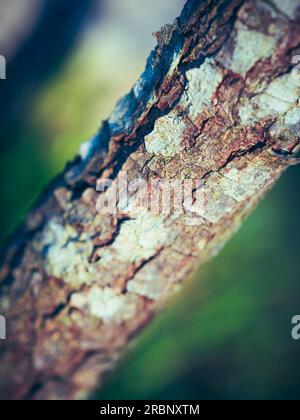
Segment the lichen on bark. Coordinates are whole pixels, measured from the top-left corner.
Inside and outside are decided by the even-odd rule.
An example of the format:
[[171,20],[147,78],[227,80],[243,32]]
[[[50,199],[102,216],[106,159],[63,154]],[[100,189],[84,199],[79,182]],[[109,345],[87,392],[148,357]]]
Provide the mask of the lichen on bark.
[[[300,80],[293,76],[292,58],[300,52],[299,8],[297,1],[287,0],[285,10],[278,1],[234,0],[200,1],[188,0],[180,18],[157,34],[158,46],[150,55],[145,71],[130,93],[118,103],[109,120],[105,122],[97,135],[81,149],[81,153],[52,184],[28,216],[22,231],[17,233],[5,251],[0,276],[1,287],[0,310],[8,319],[8,340],[1,345],[0,380],[0,394],[9,398],[86,398],[96,387],[106,371],[112,368],[126,346],[143,326],[148,323],[195,268],[217,253],[239,227],[244,219],[288,167],[298,163],[300,113],[299,108]],[[144,209],[137,213],[129,205],[115,214],[100,215],[97,211],[98,192],[95,187],[108,178],[117,183],[123,170],[131,179],[156,180],[192,179],[203,182],[205,189],[205,212],[198,225],[186,224],[186,214],[152,215]]]

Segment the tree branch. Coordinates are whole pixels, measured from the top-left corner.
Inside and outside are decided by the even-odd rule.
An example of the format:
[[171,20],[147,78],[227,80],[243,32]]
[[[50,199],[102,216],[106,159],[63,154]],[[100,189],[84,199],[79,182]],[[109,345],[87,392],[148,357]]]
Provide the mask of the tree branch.
[[[167,300],[196,268],[218,252],[285,170],[298,162],[295,155],[298,150],[300,117],[299,106],[300,80],[293,70],[292,60],[300,49],[299,10],[297,1],[287,0],[283,9],[279,1],[208,0],[202,1],[188,0],[180,18],[172,25],[167,25],[157,34],[158,46],[150,56],[145,71],[130,93],[118,103],[109,120],[105,122],[96,137],[82,147],[81,153],[52,184],[29,215],[23,228],[12,240],[4,254],[0,280],[1,287],[0,312],[6,316],[8,340],[1,342],[0,393],[3,398],[42,399],[60,398],[64,399],[85,398],[93,391],[107,370],[112,368],[131,340],[164,305]],[[132,188],[127,204],[119,201],[116,214],[103,214],[103,203],[121,182],[125,172],[129,182],[142,178],[157,193],[161,187],[160,181],[192,179],[194,183],[194,200],[200,180],[205,194],[204,212],[199,219],[186,206],[180,215],[173,207],[171,214],[153,214],[146,205],[135,208],[136,190]],[[95,189],[109,178],[114,182],[100,194]]]

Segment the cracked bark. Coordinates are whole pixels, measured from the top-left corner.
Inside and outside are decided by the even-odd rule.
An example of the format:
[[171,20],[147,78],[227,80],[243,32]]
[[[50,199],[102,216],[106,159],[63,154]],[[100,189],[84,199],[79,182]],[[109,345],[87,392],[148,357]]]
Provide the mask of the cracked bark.
[[[27,399],[65,399],[86,398],[99,384],[105,372],[113,367],[127,345],[164,305],[166,301],[195,269],[217,253],[288,167],[298,162],[300,114],[299,105],[300,81],[293,68],[293,57],[300,53],[299,0],[274,1],[234,0],[198,1],[188,0],[180,18],[157,33],[158,46],[150,56],[145,71],[130,93],[118,103],[110,118],[92,140],[82,147],[81,153],[49,187],[5,250],[0,271],[0,312],[7,317],[8,340],[0,343],[0,394],[2,398]],[[100,215],[97,211],[98,194],[95,187],[105,179],[119,180],[122,169],[129,174],[129,179],[160,180],[187,179],[202,180],[205,185],[205,213],[199,225],[188,226],[185,215],[153,215],[146,211],[135,212],[129,207],[114,215]]]

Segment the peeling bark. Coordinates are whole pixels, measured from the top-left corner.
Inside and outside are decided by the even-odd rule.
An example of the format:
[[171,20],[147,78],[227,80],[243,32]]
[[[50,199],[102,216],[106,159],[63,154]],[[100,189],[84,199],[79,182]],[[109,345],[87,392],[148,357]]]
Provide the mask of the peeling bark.
[[[5,250],[0,277],[1,290],[0,311],[8,320],[8,339],[0,344],[0,394],[2,398],[27,399],[65,399],[86,398],[96,387],[106,371],[112,368],[130,341],[153,317],[194,269],[217,253],[288,167],[298,163],[300,112],[299,105],[300,79],[293,74],[293,56],[300,53],[299,1],[211,0],[200,1],[188,0],[180,18],[157,33],[158,46],[150,56],[145,71],[130,93],[118,103],[110,118],[93,139],[82,147],[80,154],[52,184],[28,216],[22,231],[17,233]],[[129,206],[115,215],[100,215],[97,211],[98,194],[95,186],[108,178],[117,183],[122,171],[127,171],[130,179],[157,180],[192,179],[205,184],[205,213],[200,224],[189,226],[186,222],[186,214],[154,215],[144,209],[134,213]]]

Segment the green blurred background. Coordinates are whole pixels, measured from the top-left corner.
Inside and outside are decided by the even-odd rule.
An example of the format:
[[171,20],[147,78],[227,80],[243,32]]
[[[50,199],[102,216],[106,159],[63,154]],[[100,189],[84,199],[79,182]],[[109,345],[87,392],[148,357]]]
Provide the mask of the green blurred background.
[[[222,253],[192,278],[183,291],[139,338],[116,372],[108,375],[106,385],[95,397],[106,399],[298,399],[300,395],[300,343],[291,339],[291,318],[300,312],[299,217],[300,201],[298,192],[300,167],[290,169]],[[180,12],[184,0],[82,0],[75,2],[68,0],[0,0],[0,53],[8,59],[7,80],[0,82],[0,169],[1,195],[0,240],[2,245],[50,179],[63,169],[65,162],[74,156],[81,142],[91,137],[109,113],[117,99],[126,93],[142,71],[147,55],[155,43],[151,34],[163,24],[172,21]]]

